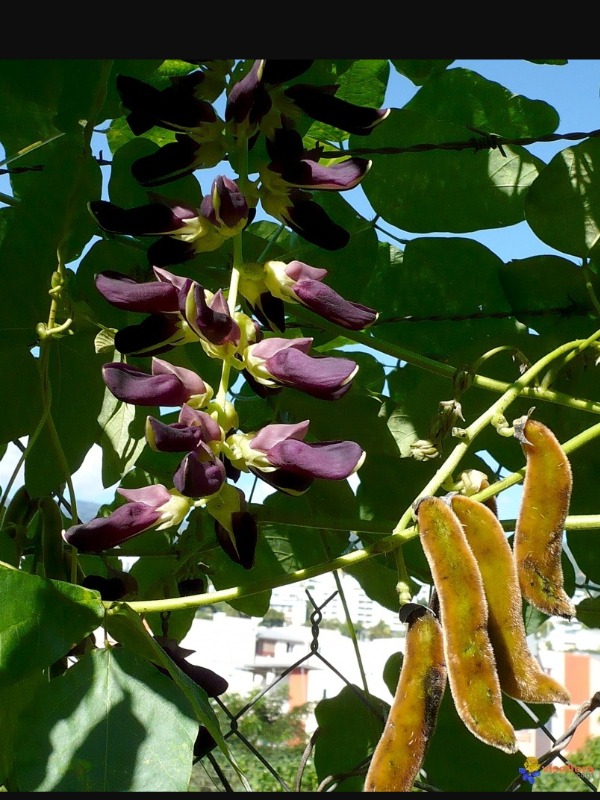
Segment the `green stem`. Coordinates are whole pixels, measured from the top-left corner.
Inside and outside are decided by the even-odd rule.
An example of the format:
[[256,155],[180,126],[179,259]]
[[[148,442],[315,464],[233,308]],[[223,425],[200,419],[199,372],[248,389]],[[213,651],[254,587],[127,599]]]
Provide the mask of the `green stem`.
[[[342,335],[346,338],[371,349],[430,372],[452,380],[457,372],[456,368],[390,343],[378,339],[367,333],[347,330],[319,318],[318,324],[322,329],[330,331],[337,336]],[[600,402],[573,397],[564,393],[527,386],[522,389],[521,396],[557,404],[591,413],[600,414]],[[508,383],[475,374],[472,381],[473,386],[496,393],[504,393],[512,386]],[[294,305],[294,314],[299,320],[314,324],[315,320],[307,309]],[[579,340],[575,346],[590,340]],[[600,331],[593,335],[600,335]]]
[[346,622],[352,642],[362,680],[364,690],[368,695],[368,688],[366,676],[363,665],[355,629],[351,615],[348,608],[341,581],[339,575],[339,573],[336,569],[333,574],[337,588],[344,611]]
[[19,199],[1,192],[0,193],[0,202],[2,202],[9,206],[13,207],[17,207],[21,201]]
[[600,302],[599,302],[594,289],[592,281],[592,273],[589,267],[588,259],[584,259],[582,266],[582,270],[584,278],[585,287],[589,297],[597,316],[600,317]]
[[[544,369],[556,359],[571,351],[575,348],[579,349],[582,343],[578,340],[564,344],[547,354],[526,371],[522,376],[505,391],[503,395],[484,412],[466,429],[464,438],[454,449],[443,464],[415,499],[415,503],[422,497],[435,494],[445,480],[451,476],[477,436],[487,427],[495,417],[502,416],[511,403],[521,394],[523,389]],[[400,533],[414,517],[414,502],[404,513],[395,528],[393,533]]]

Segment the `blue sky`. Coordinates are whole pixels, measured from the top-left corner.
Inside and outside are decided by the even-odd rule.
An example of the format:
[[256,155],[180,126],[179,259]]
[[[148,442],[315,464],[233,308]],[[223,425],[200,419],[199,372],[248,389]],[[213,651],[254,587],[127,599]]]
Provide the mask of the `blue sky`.
[[[544,100],[556,108],[560,118],[557,133],[588,132],[600,128],[600,59],[572,59],[564,67],[534,64],[521,59],[460,59],[453,62],[451,68],[461,67],[477,72],[486,78],[499,83],[516,94],[521,94],[531,99]],[[468,235],[489,248],[505,261],[536,255],[555,252],[536,237],[524,222],[507,228],[476,232]],[[101,490],[99,453],[95,449],[87,457],[82,467],[74,477],[78,499],[100,503],[112,500],[114,488]],[[417,92],[418,88],[392,68],[385,106],[400,108]],[[574,142],[563,141],[533,145],[527,149],[547,163],[558,152]],[[5,486],[18,458],[16,448],[10,446],[0,464],[0,488]],[[346,196],[367,219],[375,215],[359,186]],[[520,486],[501,495],[501,516],[512,516],[519,499]],[[0,174],[0,192],[11,194],[9,180]],[[102,149],[109,152],[101,136],[94,145],[96,154]],[[212,176],[201,173],[203,189],[207,190]],[[402,238],[411,238],[411,234],[401,233]],[[5,157],[0,145],[0,161]],[[103,168],[106,178],[109,168]]]

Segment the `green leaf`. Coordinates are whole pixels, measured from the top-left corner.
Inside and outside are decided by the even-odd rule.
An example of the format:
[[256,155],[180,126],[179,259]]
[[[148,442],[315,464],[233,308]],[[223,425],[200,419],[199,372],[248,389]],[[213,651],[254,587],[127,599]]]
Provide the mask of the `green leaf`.
[[40,688],[47,683],[47,676],[41,670],[31,673],[21,680],[9,686],[0,686],[0,706],[2,710],[2,725],[0,725],[0,786],[4,786],[6,791],[18,791],[14,783],[14,768],[15,758],[21,742],[17,735],[22,720],[26,719],[33,699]]
[[0,649],[2,656],[0,667],[0,685],[6,686],[19,681],[28,674],[50,666],[100,625],[104,616],[104,607],[97,593],[72,584],[46,579],[0,564]]
[[105,488],[114,484],[127,472],[134,466],[146,444],[145,435],[145,423],[148,409],[121,402],[106,388],[104,394],[103,404],[98,417],[98,423],[102,430],[100,442],[103,451],[102,468],[102,483]]
[[[327,777],[354,770],[363,765],[366,774],[367,761],[380,738],[390,705],[378,698],[365,692],[355,685],[346,685],[335,697],[321,700],[314,709],[319,731],[314,750],[314,764],[319,780],[323,781]],[[364,783],[364,774],[341,779],[334,789],[339,792],[362,792]]]
[[416,85],[422,85],[431,77],[445,70],[449,65],[453,63],[453,59],[391,59],[391,62],[397,71],[411,80]]
[[70,476],[78,470],[97,437],[97,419],[101,409],[105,390],[101,368],[106,359],[104,355],[95,353],[92,331],[81,331],[74,335],[52,342],[48,373],[52,394],[51,414],[57,433],[57,442],[50,433],[47,423],[26,459],[25,474],[27,488],[32,496],[39,497],[50,494],[66,481],[66,476],[56,446],[60,444]]
[[[497,149],[474,152],[473,148],[458,150],[431,149],[394,155],[373,154],[373,166],[361,184],[374,210],[385,220],[403,230],[423,233],[445,231],[458,233],[517,224],[524,219],[523,203],[527,190],[543,167],[543,162],[521,147],[503,145],[505,156]],[[432,76],[403,109],[393,109],[389,117],[367,137],[350,137],[350,147],[392,148],[465,142],[477,137],[467,126],[509,138],[537,136],[551,133],[559,123],[556,111],[546,103],[514,95],[507,89],[471,71],[456,68]]]
[[523,766],[525,755],[520,752],[510,755],[488,745],[477,738],[466,728],[456,711],[448,686],[443,697],[435,729],[423,762],[423,767],[427,775],[427,782],[441,791],[452,792],[469,792],[476,786],[478,791],[486,792],[504,792],[519,775],[518,768]]
[[600,182],[598,175],[600,160],[600,140],[591,137],[575,146],[564,149],[555,156],[532,184],[527,195],[525,206],[525,214],[527,222],[535,234],[544,242],[559,251],[583,258],[588,257],[600,239]]
[[[20,749],[17,755],[17,779],[21,791],[90,792],[186,792],[190,779],[194,744],[198,729],[189,704],[175,684],[151,665],[121,648],[106,648],[89,653],[62,675],[43,687],[21,728],[20,736],[29,738],[29,747]],[[32,728],[37,732],[34,738],[30,736]]]
[[4,392],[0,420],[0,443],[10,442],[33,432],[42,414],[40,380],[36,360],[26,346],[10,340],[11,332],[3,329],[0,333],[0,373],[5,376],[10,376],[10,391]]
[[585,598],[577,604],[577,619],[589,628],[600,628],[600,598]]

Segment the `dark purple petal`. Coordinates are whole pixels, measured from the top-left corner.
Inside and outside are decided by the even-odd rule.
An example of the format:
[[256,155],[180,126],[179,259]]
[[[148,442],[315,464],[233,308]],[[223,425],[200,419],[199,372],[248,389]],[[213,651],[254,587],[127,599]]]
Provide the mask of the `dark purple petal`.
[[358,368],[355,362],[345,358],[327,357],[312,357],[294,348],[289,348],[280,351],[266,360],[266,367],[271,375],[282,385],[297,389],[317,398],[331,400],[338,399],[350,389],[352,379]]
[[297,84],[286,89],[284,94],[289,98],[310,117],[355,135],[368,135],[372,129],[384,120],[390,114],[390,109],[378,109],[358,106],[334,96],[337,86],[318,86],[303,84]]
[[168,283],[156,281],[140,283],[121,273],[115,271],[107,270],[95,275],[95,285],[99,292],[115,307],[126,310],[151,313],[156,312],[178,312],[178,293],[175,287]]
[[71,527],[64,532],[63,537],[66,542],[82,552],[95,552],[115,547],[127,540],[153,527],[160,518],[161,514],[143,503],[128,503],[114,510],[108,517],[97,517],[89,522]]
[[186,497],[208,497],[216,493],[221,487],[226,477],[224,464],[219,460],[202,452],[202,457],[207,460],[201,460],[197,452],[190,452],[182,460],[173,478],[174,487]]
[[[108,201],[98,200],[89,202],[89,209],[101,228],[110,233],[128,235],[150,236],[173,233],[185,225],[180,213],[176,213],[169,206],[158,203],[153,203],[129,209],[124,209]],[[189,218],[193,218],[198,213],[190,210]]]
[[265,62],[262,76],[263,82],[275,86],[290,81],[307,71],[313,63],[314,60],[307,60],[267,59]]
[[243,370],[242,373],[249,386],[255,393],[259,397],[264,399],[281,393],[282,387],[268,387],[256,380],[248,370]]
[[206,301],[204,288],[199,284],[194,282],[185,299],[185,304],[182,310],[188,323],[198,335],[204,338],[212,344],[219,345],[229,340],[231,334],[236,324],[228,311],[213,310]]
[[203,72],[197,71],[176,81],[164,90],[159,90],[133,77],[118,75],[116,81],[117,90],[124,106],[132,111],[126,119],[134,135],[140,135],[156,125],[172,130],[192,130],[201,128],[202,124],[214,122],[217,114],[211,104],[197,97],[194,92],[204,79]]
[[149,263],[161,267],[171,266],[175,264],[182,264],[192,259],[197,255],[193,243],[182,241],[171,237],[165,236],[150,245],[147,251],[147,258]]
[[268,453],[269,460],[273,465],[298,475],[333,480],[340,480],[349,477],[358,467],[364,458],[364,451],[358,444],[352,441],[344,441],[309,443],[295,439],[289,438],[278,443],[271,448]]
[[281,170],[277,170],[283,179],[288,183],[303,188],[319,190],[344,191],[356,187],[364,177],[370,168],[371,162],[366,159],[356,157],[347,159],[329,166],[325,166],[306,158],[295,162],[287,162]]
[[350,235],[347,231],[332,220],[322,206],[311,199],[309,194],[300,190],[290,192],[287,205],[281,209],[281,217],[295,233],[301,236],[307,241],[324,249],[332,251],[341,249],[347,245],[350,239]]
[[124,363],[117,362],[104,365],[102,369],[104,381],[113,395],[119,400],[136,405],[149,406],[159,405],[166,406],[179,406],[186,402],[190,395],[178,377],[172,374],[151,375]]
[[285,349],[291,348],[299,350],[305,353],[309,351],[313,341],[312,337],[300,337],[293,339],[288,339],[280,337],[269,337],[256,344],[252,345],[249,350],[253,357],[257,357],[262,359],[266,359]]
[[249,442],[250,447],[255,450],[260,450],[266,453],[277,444],[287,439],[301,440],[305,438],[310,424],[310,420],[305,420],[301,422],[288,424],[276,423],[267,425],[260,430]]
[[196,426],[188,426],[180,423],[168,424],[149,416],[146,422],[146,440],[152,449],[159,452],[186,452],[193,451],[202,439],[202,430]]
[[152,485],[131,489],[118,488],[117,492],[128,500],[134,502],[141,502],[152,507],[152,508],[157,509],[166,504],[171,500],[171,495],[164,485],[160,484],[152,484]]
[[292,287],[293,292],[300,302],[324,318],[350,330],[361,330],[370,325],[377,319],[378,313],[374,310],[363,305],[346,300],[330,287],[318,281],[312,280],[301,280]]
[[252,312],[264,326],[277,333],[283,333],[286,329],[285,306],[284,302],[279,298],[275,297],[269,292],[264,292],[259,295],[257,303],[251,306]]
[[207,391],[207,386],[200,376],[192,370],[180,366],[174,365],[167,361],[156,358],[152,358],[152,375],[175,375],[185,388],[188,394],[188,398],[194,395],[204,395]]
[[265,60],[255,60],[249,72],[231,88],[227,100],[225,114],[225,121],[239,124],[249,118],[253,123],[271,108],[271,101],[266,91],[261,87],[262,75],[265,64]]
[[233,228],[248,217],[248,207],[245,197],[234,181],[224,176],[219,176],[213,182],[210,195],[204,197],[200,208],[201,214],[217,227],[223,226]]
[[280,165],[297,162],[305,157],[306,153],[303,143],[302,137],[297,130],[289,128],[277,128],[272,137],[266,139],[266,148],[270,159],[279,169]]
[[250,467],[250,472],[275,489],[291,496],[298,496],[304,494],[310,487],[315,480],[309,476],[296,474],[290,471],[282,469],[278,469],[268,472],[266,472]]
[[211,441],[220,441],[222,437],[222,431],[220,425],[206,412],[192,408],[188,405],[183,405],[177,421],[185,426],[193,426],[199,428],[200,432],[201,440],[207,443]]
[[178,179],[184,176],[192,174],[195,169],[200,168],[199,159],[201,146],[188,136],[177,136],[177,141],[168,143],[163,146],[156,152],[138,159],[131,166],[132,175],[142,186],[151,187],[158,186]]
[[186,337],[181,328],[181,320],[179,315],[156,313],[150,315],[138,324],[124,327],[115,334],[115,347],[121,354],[137,356],[146,355],[151,356],[163,353],[186,341]]
[[219,545],[232,560],[248,570],[252,568],[254,564],[255,551],[258,537],[258,532],[255,518],[250,512],[242,510],[231,513],[231,518],[233,534],[229,533],[219,522],[215,520],[215,530]]

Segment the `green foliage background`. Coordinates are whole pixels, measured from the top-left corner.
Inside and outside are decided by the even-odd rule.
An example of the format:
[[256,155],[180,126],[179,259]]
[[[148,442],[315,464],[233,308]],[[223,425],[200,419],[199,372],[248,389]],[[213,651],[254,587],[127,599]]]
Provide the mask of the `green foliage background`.
[[[134,139],[115,89],[115,76],[125,74],[164,88],[170,76],[191,72],[193,63],[164,60],[0,60],[0,136],[13,193],[0,196],[0,368],[9,384],[0,413],[0,449],[26,436],[35,441],[25,457],[25,486],[32,503],[5,516],[0,535],[0,684],[4,724],[0,725],[0,782],[10,791],[186,791],[191,777],[194,740],[200,724],[207,726],[232,770],[236,768],[213,704],[154,643],[163,623],[158,608],[170,612],[168,635],[180,641],[188,630],[196,607],[221,602],[259,618],[269,611],[272,588],[307,576],[347,568],[369,597],[396,612],[399,540],[390,534],[462,440],[445,435],[436,458],[414,459],[412,445],[428,438],[441,401],[460,399],[466,429],[530,366],[567,343],[592,337],[599,328],[600,138],[571,142],[546,163],[517,140],[537,140],[557,132],[559,116],[549,103],[524,97],[448,60],[317,60],[302,81],[339,86],[337,96],[365,106],[381,107],[392,71],[419,87],[414,97],[367,137],[352,136],[307,118],[300,123],[307,148],[321,143],[369,154],[373,166],[361,185],[378,218],[366,219],[341,194],[315,198],[352,237],[339,252],[323,251],[286,229],[272,242],[278,224],[258,217],[243,234],[244,257],[252,261],[271,243],[270,258],[295,259],[329,270],[328,283],[346,298],[376,308],[381,316],[370,330],[352,334],[296,306],[287,309],[290,335],[311,335],[320,353],[341,354],[343,345],[361,344],[360,370],[351,392],[332,404],[284,388],[274,406],[243,387],[237,392],[241,430],[253,430],[276,419],[291,422],[309,419],[315,440],[352,439],[367,451],[356,494],[346,482],[316,482],[302,498],[274,495],[253,507],[260,524],[255,567],[245,571],[219,549],[211,521],[197,508],[179,529],[146,532],[104,559],[90,556],[73,566],[57,531],[45,540],[38,504],[47,496],[60,502],[65,528],[76,510],[66,486],[94,444],[102,447],[102,484],[138,487],[171,480],[172,464],[144,446],[143,414],[113,399],[103,385],[100,367],[114,356],[95,347],[97,333],[138,320],[109,306],[94,288],[93,274],[107,268],[148,280],[147,240],[103,234],[86,207],[103,195],[103,170],[110,200],[127,208],[146,202],[146,194],[130,175],[131,162],[169,140],[170,133],[156,128]],[[599,450],[594,441],[600,408],[597,346],[591,345],[573,357],[550,362],[506,408],[509,422],[530,410],[570,447],[574,485],[571,516],[598,515]],[[443,791],[504,791],[524,761],[522,753],[510,757],[480,743],[464,729],[447,697],[425,766],[429,781]],[[368,758],[381,732],[386,702],[369,697],[377,715],[352,690],[317,704],[318,737],[311,786]],[[491,484],[497,478],[480,458],[486,452],[511,476],[499,489],[522,480],[523,454],[517,440],[499,436],[488,419],[453,471],[487,468]],[[555,253],[505,261],[469,234],[524,222]],[[139,591],[126,602],[109,603],[72,581],[90,573],[108,575],[123,554],[138,557],[134,570]],[[579,573],[568,572],[570,594],[576,580],[600,585],[600,561],[593,523],[568,529],[567,540]],[[59,258],[67,273],[58,322],[72,320],[68,332],[52,341],[47,362],[40,364],[37,326],[48,321],[51,282]],[[229,284],[231,244],[173,269],[214,291]],[[432,580],[415,531],[403,545],[401,578],[414,590]],[[190,344],[166,356],[217,385],[219,367]],[[198,203],[208,187],[201,174],[170,184],[163,193]],[[205,579],[207,595],[181,603],[177,583],[192,576]],[[597,596],[591,591],[577,611],[583,624],[600,628]],[[94,129],[108,129],[108,166],[101,166],[91,143]],[[98,651],[89,637],[102,625],[120,646]],[[506,708],[516,727],[532,723],[514,703]],[[361,775],[339,782],[335,791],[361,791]],[[502,146],[473,132],[472,128],[501,137]],[[391,244],[380,236],[382,226],[398,242]],[[457,369],[469,378],[457,389]],[[78,663],[66,670],[68,655]]]

